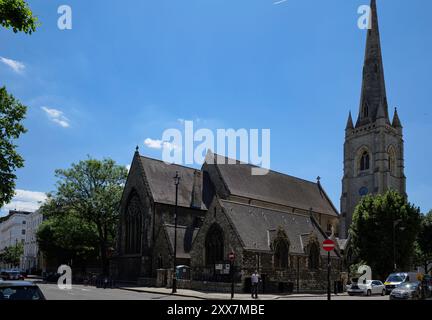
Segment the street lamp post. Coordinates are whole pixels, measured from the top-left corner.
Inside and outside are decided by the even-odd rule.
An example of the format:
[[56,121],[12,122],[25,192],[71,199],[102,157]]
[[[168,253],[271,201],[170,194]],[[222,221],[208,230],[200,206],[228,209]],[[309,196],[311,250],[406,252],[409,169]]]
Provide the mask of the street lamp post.
[[178,208],[178,186],[180,182],[180,177],[176,171],[176,176],[174,177],[175,191],[175,205],[174,218],[175,222],[174,243],[174,248],[173,265],[172,294],[176,293],[177,292],[176,275],[176,268],[177,238],[177,224],[178,218],[177,220],[178,214],[177,210]]

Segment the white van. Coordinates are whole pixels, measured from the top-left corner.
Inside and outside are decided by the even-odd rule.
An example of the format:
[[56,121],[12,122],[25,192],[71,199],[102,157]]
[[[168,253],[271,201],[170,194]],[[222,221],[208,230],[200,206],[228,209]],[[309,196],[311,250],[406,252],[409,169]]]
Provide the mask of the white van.
[[399,285],[406,282],[413,282],[418,281],[417,274],[416,272],[401,272],[397,273],[393,273],[389,275],[384,283],[386,290],[386,294],[390,294],[393,289]]

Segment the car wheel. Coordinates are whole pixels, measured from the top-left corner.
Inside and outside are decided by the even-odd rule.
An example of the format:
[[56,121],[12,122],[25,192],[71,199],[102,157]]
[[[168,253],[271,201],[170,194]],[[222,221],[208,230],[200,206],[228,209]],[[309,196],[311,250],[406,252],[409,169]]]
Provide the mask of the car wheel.
[[371,290],[367,290],[367,291],[366,295],[369,296],[371,296]]
[[383,296],[387,295],[386,294],[386,290],[384,289],[381,294]]

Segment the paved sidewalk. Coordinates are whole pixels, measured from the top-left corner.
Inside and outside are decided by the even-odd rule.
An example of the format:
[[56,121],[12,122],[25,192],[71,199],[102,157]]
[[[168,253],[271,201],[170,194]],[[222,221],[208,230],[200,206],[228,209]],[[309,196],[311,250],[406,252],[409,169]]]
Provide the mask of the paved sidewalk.
[[[173,295],[185,297],[202,299],[209,300],[231,300],[231,293],[226,293],[204,292],[185,289],[177,289],[177,293]],[[284,295],[264,294],[260,294],[258,300],[277,300],[282,298],[285,299],[297,299],[301,298],[322,297],[324,294],[298,294]],[[154,293],[170,295],[172,290],[168,288],[142,287],[119,287],[118,289],[133,291],[137,292]],[[253,300],[250,294],[242,293],[235,293],[234,300]],[[339,294],[339,296],[345,295],[347,294]]]

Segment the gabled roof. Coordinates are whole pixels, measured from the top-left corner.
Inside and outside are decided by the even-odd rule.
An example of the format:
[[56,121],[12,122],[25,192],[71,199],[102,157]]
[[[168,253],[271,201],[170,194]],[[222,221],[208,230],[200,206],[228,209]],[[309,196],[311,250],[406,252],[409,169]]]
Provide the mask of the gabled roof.
[[[323,232],[310,216],[279,211],[226,200],[219,200],[221,205],[236,231],[242,242],[245,250],[271,251],[270,244],[275,239],[275,232],[281,228],[287,236],[290,243],[290,252],[297,254],[304,254],[308,239],[311,234],[315,235],[320,244],[325,239]],[[321,255],[327,254],[321,247]],[[336,255],[333,251],[331,255]]]
[[[182,207],[186,207],[190,208],[192,204],[192,199],[194,184],[194,177],[195,171],[201,171],[196,169],[174,164],[168,164],[162,161],[143,156],[139,156],[140,161],[144,170],[145,177],[155,203],[175,205],[175,189],[174,178],[177,171],[180,177],[180,181],[178,189],[178,205]],[[205,206],[201,201],[201,208],[198,209],[206,210]],[[198,187],[202,189],[202,182],[200,182]]]
[[[312,207],[312,211],[329,215],[338,216],[338,212],[320,184],[312,182],[291,176],[270,170],[266,175],[252,175],[251,171],[255,166],[237,161],[236,164],[230,164],[228,158],[208,152],[207,161],[213,162],[217,168],[226,187],[231,195],[234,195],[301,209],[309,211]],[[233,163],[235,160],[230,159]]]
[[[195,238],[199,229],[200,228],[195,228],[177,225],[177,249],[176,253],[178,258],[190,259],[190,252],[192,245],[193,241]],[[174,242],[175,226],[170,224],[164,224],[163,227],[170,245],[170,251],[173,252]]]

